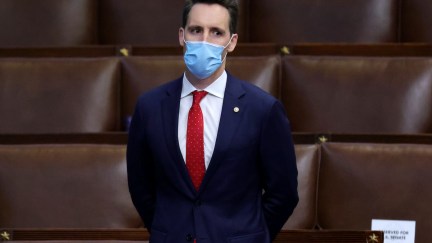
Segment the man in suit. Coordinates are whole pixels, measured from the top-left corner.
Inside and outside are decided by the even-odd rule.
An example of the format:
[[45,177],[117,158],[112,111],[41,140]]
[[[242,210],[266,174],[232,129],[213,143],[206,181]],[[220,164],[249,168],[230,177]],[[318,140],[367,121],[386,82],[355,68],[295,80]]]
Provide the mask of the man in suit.
[[184,60],[187,67],[183,76],[144,94],[138,100],[129,131],[127,155],[129,190],[134,204],[150,234],[150,243],[177,243],[181,242],[214,243],[230,242],[245,243],[268,243],[273,240],[293,211],[298,202],[296,161],[289,123],[282,105],[278,100],[253,85],[235,78],[225,71],[225,59],[228,53],[233,51],[237,43],[236,27],[238,6],[235,0],[187,0],[183,13],[183,24],[179,31],[179,44],[184,47]]

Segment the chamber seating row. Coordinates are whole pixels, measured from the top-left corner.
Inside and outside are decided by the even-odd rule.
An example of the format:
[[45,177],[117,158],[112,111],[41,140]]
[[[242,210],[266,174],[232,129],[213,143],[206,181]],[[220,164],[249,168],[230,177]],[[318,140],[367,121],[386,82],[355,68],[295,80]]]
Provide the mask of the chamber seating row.
[[[429,179],[432,168],[430,161],[432,154],[432,135],[422,135],[422,140],[428,142],[420,142],[419,136],[387,136],[385,142],[379,141],[383,136],[369,135],[367,139],[359,135],[343,136],[318,135],[329,137],[326,143],[308,143],[296,142],[295,147],[297,159],[300,201],[298,206],[283,228],[284,232],[297,231],[367,231],[371,229],[371,219],[416,220],[416,242],[425,243],[432,240],[429,230],[432,226],[430,219],[432,215],[430,209],[432,190]],[[115,143],[99,142],[90,143],[86,139],[82,143],[76,140],[72,143],[58,142],[55,138],[50,144],[46,139],[43,143],[19,141],[17,134],[14,142],[1,141],[0,152],[0,228],[5,230],[36,229],[139,229],[143,226],[133,206],[128,193],[124,141],[128,134],[123,133],[110,135],[119,138]],[[319,134],[294,134],[294,141],[313,139]],[[344,142],[348,137],[352,142]]]
[[[285,43],[281,44],[269,43],[238,43],[234,51],[229,54],[231,56],[240,56],[288,55],[307,55],[330,56],[365,56],[388,57],[396,56],[409,57],[432,57],[432,43],[374,43],[368,44],[346,43],[297,43],[293,44]],[[0,47],[0,58],[8,57],[13,58],[23,57],[24,58],[38,58],[47,57],[51,58],[78,57],[116,57],[139,56],[164,56],[183,55],[183,51],[182,47],[178,45],[160,46],[126,45],[93,45],[93,46],[33,47]]]
[[[432,7],[431,1],[425,0],[353,0],[349,1],[337,0],[293,0],[289,1],[277,0],[239,0],[240,14],[238,31],[241,42],[256,42],[286,43],[315,42],[385,43],[390,42],[432,42],[432,32],[429,27],[432,23],[429,17]],[[135,0],[122,1],[110,0],[46,0],[42,1],[10,0],[3,0],[0,12],[0,46],[60,46],[83,45],[127,44],[140,45],[178,45],[178,29],[181,24],[181,12],[184,0],[147,1]]]
[[[273,54],[267,55],[233,56],[227,59],[227,70],[242,79],[248,80],[281,100],[285,106],[294,132],[371,133],[432,133],[432,57],[396,56],[377,57],[372,56],[285,55]],[[170,80],[180,77],[185,67],[181,55],[147,55],[147,56],[77,58],[0,58],[0,126],[0,134],[89,133],[126,131],[137,98],[141,93]]]

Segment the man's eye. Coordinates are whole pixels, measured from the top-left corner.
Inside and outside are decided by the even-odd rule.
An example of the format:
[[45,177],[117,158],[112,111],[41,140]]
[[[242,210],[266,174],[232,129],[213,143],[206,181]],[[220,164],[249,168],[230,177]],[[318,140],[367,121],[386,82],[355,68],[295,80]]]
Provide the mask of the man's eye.
[[222,32],[218,31],[213,31],[213,35],[216,36],[221,36],[224,34]]
[[197,34],[201,32],[200,29],[192,29],[190,32],[193,34]]

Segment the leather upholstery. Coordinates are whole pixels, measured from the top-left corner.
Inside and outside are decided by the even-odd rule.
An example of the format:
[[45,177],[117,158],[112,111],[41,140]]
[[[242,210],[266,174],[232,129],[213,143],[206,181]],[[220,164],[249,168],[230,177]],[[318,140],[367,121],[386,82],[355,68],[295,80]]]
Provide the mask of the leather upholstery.
[[0,133],[61,133],[119,131],[119,94],[120,64],[118,60],[113,58],[67,58],[61,59],[37,58],[7,59],[0,59],[0,89],[3,93],[0,97]]
[[[430,242],[432,239],[429,233],[431,213],[430,208],[432,190],[428,183],[431,168],[432,144],[410,143],[328,142],[320,144],[296,144],[300,199],[299,204],[291,217],[284,226],[285,230],[299,229],[348,230],[369,230],[372,219],[416,220],[416,242]],[[141,221],[134,208],[129,196],[126,177],[125,145],[93,144],[4,144],[0,146],[0,227],[7,228],[135,228],[142,227]]]
[[317,188],[320,159],[320,145],[296,144],[295,149],[297,159],[298,177],[298,182],[299,202],[293,213],[282,228],[284,229],[313,229],[316,224],[316,209],[317,207],[316,202]]
[[[240,43],[281,43],[285,44],[305,42],[321,43],[325,42],[352,43],[371,43],[430,42],[432,38],[429,14],[432,8],[430,1],[424,0],[401,1],[397,0],[292,0],[288,1],[280,0],[239,0],[239,10],[238,31]],[[152,1],[130,0],[125,1],[105,0],[49,0],[37,1],[15,0],[3,0],[0,12],[0,46],[68,46],[100,44],[157,46],[178,45],[178,30],[181,25],[181,11],[184,1]]]
[[432,154],[432,146],[424,144],[384,144],[362,143],[325,143],[322,147],[322,158],[319,177],[318,204],[318,223],[324,229],[370,229],[372,219],[416,220],[416,242],[432,242],[430,219],[431,217],[430,203],[432,192],[429,181],[432,168],[431,160]]
[[348,42],[352,43],[367,42],[369,43],[398,42],[398,0],[391,0],[387,1],[377,0],[296,0],[292,1],[278,0],[250,0],[249,35],[249,42],[274,42],[278,43],[311,42]]
[[79,145],[75,144],[64,145],[54,144],[44,145],[0,145],[0,226],[8,228],[127,228],[141,227],[141,221],[132,204],[127,187],[125,145],[83,144]]
[[432,103],[432,78],[431,74],[432,62],[431,58],[387,57],[343,57],[321,56],[287,56],[283,58],[282,68],[283,72],[282,81],[282,100],[286,107],[294,131],[303,132],[365,133],[426,133],[432,131],[432,114],[430,110]]
[[125,1],[108,0],[99,1],[100,7],[100,44],[107,44],[158,45],[178,45],[178,31],[182,24],[181,11],[184,1],[171,1],[163,3],[156,1],[129,0]]
[[[32,144],[0,145],[0,220],[0,226],[7,228],[122,228],[133,228],[141,226],[141,222],[130,199],[127,185],[125,144],[112,145],[100,144],[59,144]],[[300,202],[293,215],[283,227],[287,229],[312,229],[316,222],[316,204],[317,182],[319,163],[319,145],[296,145],[297,161],[299,173]]]
[[[432,60],[427,57],[308,56],[296,55],[282,56],[274,55],[232,56],[227,59],[227,70],[241,79],[248,80],[281,100],[285,107],[294,132],[373,133],[395,133],[400,134],[419,133],[428,133],[432,131],[432,113],[429,108],[432,104]],[[149,55],[151,56],[80,58],[0,58],[0,85],[3,94],[0,98],[0,133],[79,133],[121,131],[127,129],[127,119],[132,114],[137,97],[142,93],[182,75],[185,67],[181,56]]]
[[430,14],[432,11],[432,2],[425,0],[411,0],[409,1],[401,1],[401,31],[402,35],[401,38],[401,42],[413,42],[428,43],[432,42],[432,32],[430,27],[432,23],[430,16]]
[[98,39],[97,34],[98,23],[97,18],[97,0],[46,0],[38,1],[16,0],[2,0],[0,11],[0,46],[55,46],[84,45],[97,44]]

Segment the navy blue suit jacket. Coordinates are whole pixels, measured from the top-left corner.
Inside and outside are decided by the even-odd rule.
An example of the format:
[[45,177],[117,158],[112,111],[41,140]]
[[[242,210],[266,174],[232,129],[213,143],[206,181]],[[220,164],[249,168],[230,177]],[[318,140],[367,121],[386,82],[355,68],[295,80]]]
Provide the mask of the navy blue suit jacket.
[[[198,243],[220,243],[224,242],[265,243],[271,242],[291,214],[298,202],[296,161],[289,123],[282,105],[277,99],[251,84],[239,80],[228,74],[227,84],[223,104],[220,123],[213,155],[200,188],[196,191],[188,174],[178,143],[178,118],[182,78],[172,81],[141,96],[137,104],[130,127],[127,151],[127,163],[129,188],[133,202],[145,225],[151,232],[150,243],[174,243],[191,241],[195,237]],[[234,111],[235,106],[239,108],[238,112]]]

